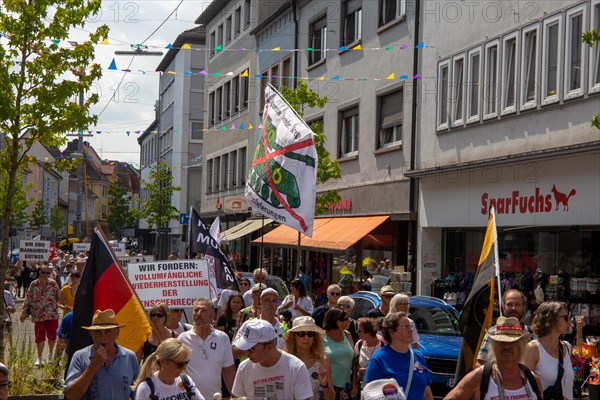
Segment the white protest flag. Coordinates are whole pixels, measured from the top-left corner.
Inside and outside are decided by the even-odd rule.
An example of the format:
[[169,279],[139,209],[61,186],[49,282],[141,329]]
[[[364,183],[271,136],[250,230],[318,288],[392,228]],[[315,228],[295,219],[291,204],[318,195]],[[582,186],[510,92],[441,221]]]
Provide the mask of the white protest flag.
[[222,239],[220,229],[220,218],[217,216],[213,222],[209,230],[210,234],[220,246]]
[[316,196],[317,154],[312,131],[276,89],[269,85],[265,89],[265,105],[260,137],[258,141],[245,190],[246,197],[256,210],[277,222],[288,226],[312,238]]

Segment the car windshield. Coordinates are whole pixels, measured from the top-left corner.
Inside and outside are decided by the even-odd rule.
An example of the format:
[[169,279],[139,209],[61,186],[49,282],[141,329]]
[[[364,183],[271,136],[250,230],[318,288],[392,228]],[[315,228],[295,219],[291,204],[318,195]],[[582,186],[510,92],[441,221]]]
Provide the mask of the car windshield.
[[419,334],[426,334],[452,336],[461,336],[459,328],[458,314],[454,309],[436,306],[410,306],[410,318],[414,321]]

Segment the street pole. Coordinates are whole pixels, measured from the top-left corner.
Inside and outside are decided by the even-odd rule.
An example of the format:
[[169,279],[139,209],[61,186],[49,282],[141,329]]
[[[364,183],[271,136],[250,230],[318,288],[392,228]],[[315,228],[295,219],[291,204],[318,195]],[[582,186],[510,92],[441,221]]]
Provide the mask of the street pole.
[[[77,204],[76,209],[75,232],[75,237],[81,240],[83,239],[82,234],[82,222],[81,218],[82,216],[83,194],[83,163],[85,162],[85,158],[83,155],[83,130],[78,130],[78,141],[77,150],[78,154],[82,157],[81,161],[78,166],[77,171]],[[82,107],[84,102],[83,97],[83,91],[81,91],[79,95],[79,106]]]

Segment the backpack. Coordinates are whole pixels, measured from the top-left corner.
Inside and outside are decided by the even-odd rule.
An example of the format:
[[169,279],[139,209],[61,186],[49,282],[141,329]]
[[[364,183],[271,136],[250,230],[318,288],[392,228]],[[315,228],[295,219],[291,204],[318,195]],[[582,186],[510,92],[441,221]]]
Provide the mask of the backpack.
[[[192,399],[196,394],[192,388],[191,383],[188,376],[183,372],[180,376],[186,392],[188,399]],[[159,400],[159,397],[155,393],[155,388],[151,377],[148,377],[144,380],[149,387],[151,392],[149,398],[151,400]]]
[[[487,392],[491,375],[492,367],[491,363],[487,363],[484,365],[482,378],[480,386],[480,400],[484,400],[485,396]],[[532,389],[537,399],[540,400],[542,399],[536,380],[532,373],[527,366],[523,365],[519,363],[520,368],[524,374]]]

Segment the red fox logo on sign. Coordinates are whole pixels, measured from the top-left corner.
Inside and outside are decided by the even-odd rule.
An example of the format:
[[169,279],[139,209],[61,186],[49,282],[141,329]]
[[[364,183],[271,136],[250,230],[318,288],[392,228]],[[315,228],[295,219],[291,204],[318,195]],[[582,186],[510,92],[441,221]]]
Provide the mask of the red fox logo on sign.
[[567,211],[569,210],[569,206],[568,204],[570,197],[575,195],[577,190],[573,189],[572,189],[569,194],[569,195],[562,193],[557,190],[555,185],[554,184],[551,190],[551,191],[554,195],[556,206],[555,211],[558,210],[560,204],[561,205],[563,206],[563,211]]

